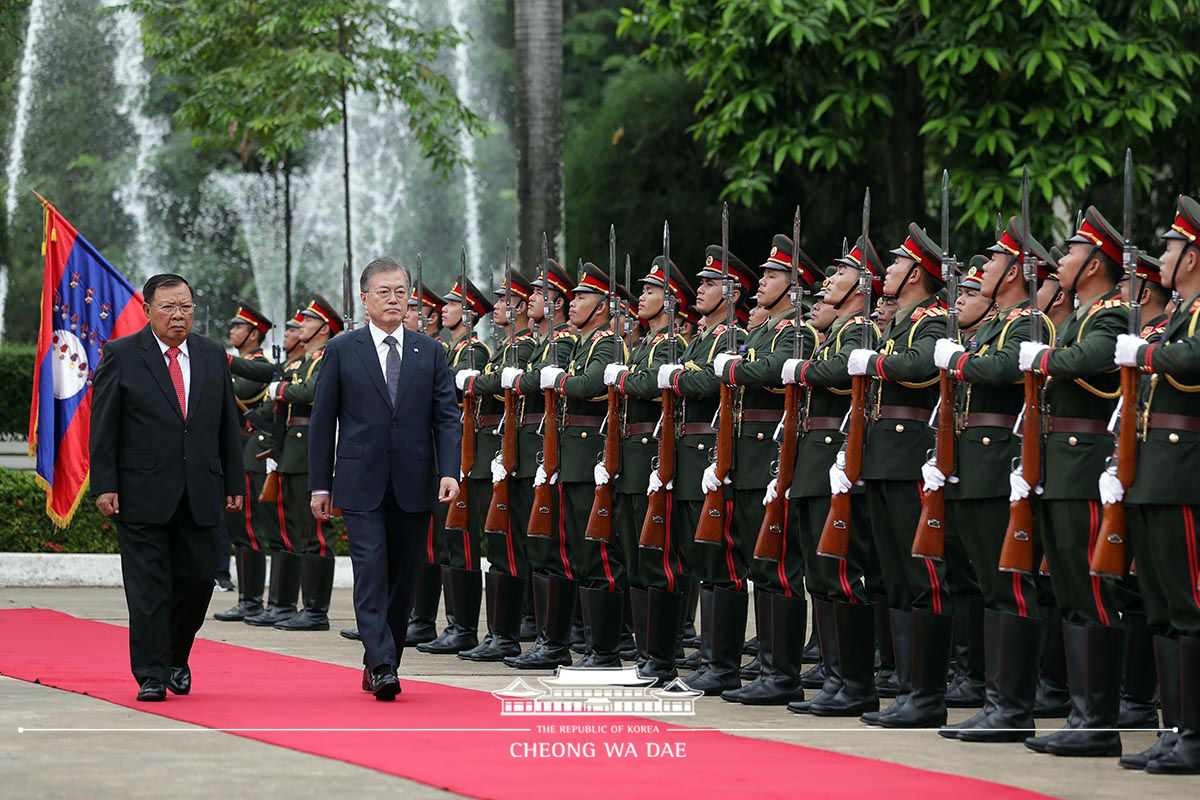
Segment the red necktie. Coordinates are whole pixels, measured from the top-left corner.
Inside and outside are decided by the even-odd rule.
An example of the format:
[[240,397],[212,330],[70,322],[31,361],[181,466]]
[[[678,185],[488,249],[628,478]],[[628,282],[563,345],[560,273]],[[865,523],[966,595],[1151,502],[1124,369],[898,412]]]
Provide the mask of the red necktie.
[[169,361],[168,366],[168,371],[175,389],[180,408],[185,420],[187,415],[185,388],[183,376],[181,368],[178,362],[178,357],[180,353],[180,349],[175,346],[171,346],[165,351]]

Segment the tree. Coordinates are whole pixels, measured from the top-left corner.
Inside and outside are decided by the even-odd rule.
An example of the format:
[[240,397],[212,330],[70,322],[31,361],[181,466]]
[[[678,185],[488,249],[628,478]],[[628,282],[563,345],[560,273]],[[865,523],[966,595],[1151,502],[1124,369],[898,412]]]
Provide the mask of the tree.
[[[1133,146],[1143,188],[1168,173],[1180,138],[1196,126],[1191,90],[1200,62],[1196,52],[1197,2],[1170,0],[1014,0],[967,0],[935,4],[928,0],[718,0],[644,0],[638,9],[625,9],[618,31],[644,42],[643,57],[655,64],[681,68],[702,90],[694,132],[710,162],[724,169],[727,197],[751,206],[792,179],[864,172],[862,181],[876,184],[876,204],[894,236],[908,220],[927,218],[926,186],[943,166],[952,170],[960,226],[989,231],[997,214],[1017,208],[1020,169],[1028,163],[1039,200],[1060,211],[1060,232],[1069,213],[1097,191],[1111,209],[1123,149]],[[1160,221],[1175,198],[1153,196]],[[861,196],[861,182],[844,190]]]
[[518,155],[518,230],[519,264],[539,264],[543,232],[554,242],[553,250],[561,255],[564,251],[563,164],[563,17],[562,0],[517,0],[514,11],[514,20],[518,73],[518,93],[515,147]]

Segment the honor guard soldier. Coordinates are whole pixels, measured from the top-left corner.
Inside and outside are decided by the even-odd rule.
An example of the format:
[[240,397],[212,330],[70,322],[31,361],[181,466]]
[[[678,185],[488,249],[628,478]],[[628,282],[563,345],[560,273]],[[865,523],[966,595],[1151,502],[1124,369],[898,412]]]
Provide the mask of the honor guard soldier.
[[311,515],[308,485],[308,425],[325,345],[330,338],[343,330],[344,321],[327,299],[317,293],[302,313],[300,336],[305,346],[305,356],[294,376],[274,382],[269,387],[269,398],[287,405],[285,444],[278,465],[286,523],[295,548],[301,559],[300,582],[304,603],[298,614],[274,624],[280,630],[318,631],[329,630],[328,613],[333,585],[335,558],[333,543],[324,524]]
[[[615,477],[615,525],[624,553],[637,552],[638,576],[630,575],[629,595],[637,651],[636,658],[639,676],[656,678],[657,685],[665,685],[677,676],[676,654],[687,581],[683,580],[683,545],[667,525],[667,539],[661,551],[640,548],[640,535],[648,509],[647,487],[658,456],[657,433],[662,413],[662,393],[656,380],[660,366],[669,362],[671,332],[666,303],[664,256],[657,256],[643,280],[637,315],[647,330],[625,364],[608,365],[605,372],[605,383],[615,387],[623,399],[624,424],[620,474]],[[669,268],[670,291],[673,296],[677,316],[694,302],[695,292],[672,261]],[[682,353],[688,343],[675,331],[675,353]]]
[[[1026,738],[1026,746],[1039,752],[1080,756],[1121,755],[1120,735],[1114,730],[1118,717],[1124,636],[1117,611],[1112,580],[1089,575],[1088,560],[1100,527],[1101,505],[1096,482],[1079,477],[1102,472],[1112,449],[1108,423],[1116,404],[1119,379],[1111,357],[1117,336],[1126,329],[1128,312],[1117,285],[1122,273],[1122,237],[1094,207],[1089,208],[1058,267],[1061,288],[1078,296],[1079,306],[1059,328],[1055,346],[1025,342],[1019,351],[1020,367],[1049,378],[1045,394],[1047,411],[1042,494],[1035,508],[1055,596],[1061,616],[1072,707],[1066,728],[1051,735]],[[1026,498],[1031,490],[1019,472],[1012,472],[1010,500]]]
[[[492,482],[509,481],[509,530],[505,532],[485,530],[490,567],[484,578],[488,633],[477,647],[458,653],[460,659],[476,661],[501,661],[506,657],[519,655],[521,651],[519,636],[528,570],[525,529],[529,515],[523,519],[513,510],[511,500],[516,472],[509,476],[502,463],[502,452],[497,452],[491,462]],[[480,374],[467,382],[467,390],[479,398],[482,425],[494,416],[499,419],[493,428],[502,429],[504,417],[504,388],[501,382],[503,369],[523,370],[537,344],[529,325],[529,300],[533,290],[530,281],[513,269],[510,285],[501,285],[495,292],[497,299],[493,312],[494,329],[504,331],[502,346]],[[483,516],[486,522],[489,512],[485,505]],[[519,415],[514,416],[519,430]],[[512,321],[507,322],[510,308]],[[485,495],[491,501],[491,490]],[[518,446],[518,465],[521,453]]]
[[[706,492],[705,473],[715,456],[717,431],[712,424],[719,409],[721,381],[714,371],[713,361],[718,352],[728,347],[727,301],[743,314],[758,273],[730,252],[728,256],[728,275],[733,284],[726,299],[721,245],[710,245],[706,250],[705,266],[696,274],[700,281],[694,309],[702,318],[703,333],[692,338],[677,365],[665,364],[659,368],[658,388],[669,389],[681,399],[672,512],[672,536],[685,537],[685,561],[694,579],[700,580],[701,638],[698,670],[682,680],[690,689],[712,695],[741,687],[739,672],[748,606],[746,587],[750,544],[740,540],[753,538],[757,532],[732,530],[733,501],[726,499],[724,514],[725,530],[721,544],[696,543],[695,539]],[[732,334],[734,348],[741,346],[746,334],[735,325]]]
[[1137,367],[1150,378],[1143,411],[1139,413],[1141,432],[1134,483],[1123,493],[1115,475],[1103,474],[1100,486],[1106,502],[1124,502],[1139,582],[1144,587],[1147,619],[1155,631],[1154,646],[1164,730],[1149,751],[1121,758],[1121,766],[1161,774],[1200,774],[1200,556],[1196,544],[1196,520],[1200,515],[1200,463],[1195,446],[1200,434],[1195,398],[1200,387],[1200,204],[1190,197],[1181,196],[1173,224],[1162,236],[1168,241],[1161,257],[1163,287],[1184,299],[1170,317],[1157,342],[1123,333],[1116,342],[1114,362],[1121,367]]
[[237,352],[238,358],[261,365],[264,380],[254,380],[232,372],[235,397],[242,416],[243,462],[246,472],[245,500],[241,512],[226,512],[225,524],[234,548],[239,599],[235,607],[213,615],[218,621],[238,621],[262,611],[266,568],[266,550],[269,545],[274,552],[279,538],[277,517],[272,506],[258,501],[266,475],[265,465],[257,456],[267,448],[262,446],[263,438],[270,433],[269,424],[257,412],[266,395],[267,385],[273,377],[274,366],[262,351],[263,338],[273,325],[258,309],[243,303],[229,323],[229,343]]
[[619,647],[624,618],[625,565],[619,548],[602,541],[586,539],[584,534],[595,493],[594,467],[603,450],[604,438],[599,432],[606,415],[605,367],[626,361],[624,344],[610,327],[610,277],[590,261],[583,266],[570,307],[569,321],[580,334],[566,369],[546,365],[540,372],[540,388],[553,389],[565,398],[565,413],[562,421],[560,471],[562,513],[588,638],[586,655],[580,664],[591,667],[620,666]]
[[942,728],[941,735],[966,741],[1021,741],[1032,727],[1041,639],[1041,621],[1033,576],[997,570],[1008,522],[1008,499],[1003,482],[1020,450],[1019,439],[1013,432],[1025,401],[1018,359],[1021,345],[1031,339],[1031,317],[1037,313],[1041,341],[1054,343],[1054,326],[1031,304],[1020,255],[1026,252],[1036,255],[1039,285],[1055,266],[1051,254],[1035,239],[1023,240],[1023,222],[1014,216],[999,241],[988,249],[993,255],[983,267],[977,292],[999,310],[969,338],[969,348],[947,338],[938,340],[934,353],[936,367],[948,370],[961,387],[956,417],[960,421],[956,447],[957,465],[940,465],[933,459],[924,466],[925,492],[943,487],[951,473],[955,527],[967,551],[984,601],[984,649],[986,693],[982,711],[964,722]]
[[[945,336],[947,311],[936,295],[941,289],[941,248],[914,222],[904,243],[890,253],[896,258],[885,273],[883,293],[897,297],[898,312],[881,334],[882,347],[877,350],[862,348],[851,352],[847,361],[848,374],[871,376],[875,403],[867,436],[862,468],[873,537],[892,614],[892,635],[900,687],[897,701],[882,712],[866,712],[864,721],[889,727],[927,727],[946,723],[946,678],[953,626],[943,562],[913,557],[911,550],[922,508],[921,467],[934,441],[928,423],[938,399],[938,374],[932,359],[935,342]],[[831,487],[845,492],[851,487],[843,472],[831,473]]]
[[[407,329],[424,333],[436,339],[440,337],[440,333],[442,328],[441,313],[445,301],[439,296],[426,284],[421,284],[419,295],[415,286],[412,296],[408,300],[404,325]],[[423,315],[425,321],[424,330],[421,331],[420,320]]]
[[[440,654],[455,654],[478,646],[478,625],[482,587],[480,573],[480,537],[484,520],[479,515],[481,504],[485,507],[491,493],[490,462],[498,448],[498,439],[494,433],[495,423],[488,429],[482,424],[476,404],[472,403],[475,410],[470,419],[464,418],[464,434],[469,426],[473,429],[475,444],[475,463],[463,483],[468,499],[468,523],[465,529],[443,529],[444,561],[442,574],[446,600],[447,628],[437,637],[416,647],[421,652]],[[461,279],[443,299],[442,322],[450,333],[449,365],[465,409],[464,387],[490,360],[491,352],[473,330],[477,322],[492,311],[494,306],[470,280]]]
[[[859,289],[861,271],[868,270],[872,294],[882,293],[883,264],[870,240],[859,239],[849,253],[839,259],[824,287],[825,295],[814,309],[813,326],[825,330],[825,339],[809,359],[795,358],[784,362],[781,377],[784,384],[797,383],[805,387],[804,408],[788,501],[789,529],[796,530],[802,552],[806,587],[812,599],[814,624],[819,639],[825,679],[820,691],[810,700],[789,703],[789,711],[827,716],[854,716],[880,708],[875,686],[875,609],[864,580],[872,555],[870,527],[862,486],[850,487],[857,500],[851,504],[851,538],[845,560],[817,556],[817,545],[831,505],[829,474],[844,444],[843,422],[850,410],[851,378],[846,365],[852,351],[874,347],[879,330],[866,319],[865,297]],[[768,489],[768,499],[779,489],[776,484]]]
[[759,673],[750,684],[721,693],[723,700],[751,705],[783,705],[804,697],[800,682],[808,612],[804,589],[804,557],[794,530],[790,543],[786,531],[783,558],[777,564],[751,557],[764,515],[763,495],[772,479],[772,467],[780,451],[774,435],[784,421],[784,391],[781,375],[783,363],[791,358],[808,359],[817,347],[817,332],[804,321],[799,297],[793,298],[792,269],[796,263],[797,291],[804,292],[823,274],[814,261],[786,235],[775,235],[767,259],[761,264],[756,299],[764,319],[756,326],[751,326],[736,356],[721,352],[714,359],[714,371],[725,382],[740,391],[740,414],[735,449],[733,527],[744,548],[749,547],[750,572],[754,580],[758,646]]
[[[516,389],[521,397],[521,434],[518,441],[518,469],[510,490],[512,513],[525,524],[533,513],[535,481],[546,482],[545,471],[541,468],[547,427],[558,425],[558,405],[547,409],[540,379],[542,368],[565,367],[569,362],[577,338],[567,320],[567,309],[574,295],[575,283],[557,262],[547,257],[538,278],[531,283],[530,317],[538,326],[540,338],[525,370],[502,375],[502,385]],[[520,655],[503,659],[507,665],[524,669],[551,669],[572,663],[568,640],[578,592],[560,512],[560,486],[556,476],[548,476],[554,481],[547,512],[549,533],[539,536],[527,531],[526,552],[531,570],[536,634],[534,645]]]

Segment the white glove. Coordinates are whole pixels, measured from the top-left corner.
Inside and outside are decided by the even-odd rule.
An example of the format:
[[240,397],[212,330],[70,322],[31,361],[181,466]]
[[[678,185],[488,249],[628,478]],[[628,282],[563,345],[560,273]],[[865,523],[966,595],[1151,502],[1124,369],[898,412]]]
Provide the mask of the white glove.
[[[773,478],[768,484],[763,501],[763,505],[767,506],[776,499],[778,492],[777,490],[778,482],[777,478]],[[785,498],[790,498],[790,485],[785,492]]]
[[[534,485],[536,487],[541,485],[547,483],[547,477],[543,465],[539,465],[535,474]],[[554,485],[558,479],[559,474],[557,471],[550,477],[549,481],[550,485]]]
[[831,493],[835,495],[849,492],[852,487],[852,483],[848,478],[844,470],[845,466],[845,456],[844,452],[839,452],[834,464],[830,467],[829,474]]
[[933,357],[935,365],[940,369],[947,369],[950,362],[956,354],[964,351],[964,349],[959,343],[947,338],[941,338],[936,343]]
[[1116,467],[1109,467],[1099,476],[1099,491],[1102,503],[1106,505],[1114,505],[1122,502],[1125,490],[1116,475]]
[[455,379],[456,388],[460,391],[465,391],[467,383],[474,377],[481,373],[477,370],[467,369],[456,372]]
[[267,394],[267,398],[272,399],[276,398],[278,394],[278,390],[281,383],[281,381],[272,381],[268,386]]
[[515,389],[523,372],[521,369],[513,367],[503,367],[501,374],[501,386],[505,389]]
[[1015,469],[1010,474],[1010,503],[1027,498],[1030,493],[1030,486],[1024,478],[1021,469]]
[[604,464],[602,463],[597,463],[594,469],[594,482],[596,486],[602,486],[607,484],[611,478]]
[[628,371],[628,367],[623,364],[610,364],[605,367],[604,376],[604,384],[610,386],[615,385],[623,373]]
[[544,390],[547,389],[554,389],[559,377],[564,374],[564,370],[558,367],[551,366],[541,368],[540,377],[540,388]]
[[265,461],[266,470],[268,474],[269,473],[276,472],[278,469],[278,463],[275,459],[268,457]]
[[497,454],[490,464],[492,480],[494,484],[504,481],[507,476],[507,472],[504,467],[503,462],[503,458],[501,454]]
[[1027,341],[1022,343],[1019,350],[1019,368],[1023,371],[1030,371],[1033,363],[1038,357],[1043,350],[1048,349],[1047,345]]
[[865,375],[870,357],[877,354],[874,350],[859,348],[851,351],[848,357],[847,365],[848,373],[852,376],[858,376]]
[[672,377],[674,373],[683,369],[682,365],[672,364],[664,364],[659,367],[657,377],[658,389],[672,389]]
[[724,352],[715,355],[713,363],[715,373],[718,378],[722,379],[725,373],[725,368],[728,363],[732,361],[740,361],[741,357],[737,355]]
[[[923,464],[921,470],[924,481],[923,491],[926,493],[940,489],[946,484],[946,477],[938,467],[936,458],[927,461]],[[943,339],[942,341],[950,341]]]
[[[717,491],[722,485],[722,481],[716,476],[716,464],[710,464],[705,470],[702,477],[702,487],[705,493]],[[727,475],[723,480],[724,485],[732,484],[730,479]]]
[[1131,367],[1137,366],[1136,359],[1139,349],[1144,345],[1148,344],[1147,340],[1131,334],[1120,334],[1117,338],[1115,348],[1114,363],[1119,366]]
[[784,385],[797,383],[796,376],[796,372],[800,364],[803,363],[803,359],[790,358],[784,361],[781,371],[781,380]]
[[[647,491],[648,496],[653,494],[663,488],[663,486],[657,470],[652,470],[650,476]],[[667,482],[666,488],[669,492],[673,487],[673,479]]]

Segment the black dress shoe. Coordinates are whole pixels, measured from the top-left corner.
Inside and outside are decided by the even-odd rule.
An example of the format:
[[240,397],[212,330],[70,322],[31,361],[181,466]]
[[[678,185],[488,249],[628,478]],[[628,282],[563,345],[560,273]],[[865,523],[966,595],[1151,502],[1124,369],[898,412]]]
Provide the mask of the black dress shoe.
[[172,667],[170,676],[167,683],[167,688],[173,693],[177,695],[189,695],[192,683],[192,678],[190,669],[187,665],[180,667]]
[[342,637],[349,640],[362,641],[357,628],[351,628],[349,629],[341,629],[339,632]]
[[385,664],[375,668],[370,675],[370,683],[371,691],[377,701],[392,701],[402,691],[394,667]]
[[137,694],[137,701],[142,702],[160,702],[166,700],[166,687],[162,680],[155,678],[149,678],[142,683]]

